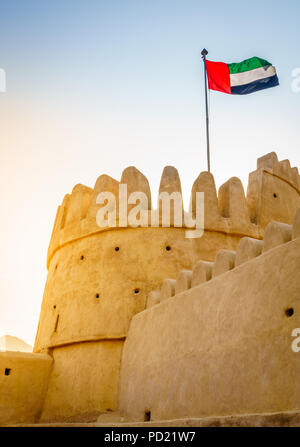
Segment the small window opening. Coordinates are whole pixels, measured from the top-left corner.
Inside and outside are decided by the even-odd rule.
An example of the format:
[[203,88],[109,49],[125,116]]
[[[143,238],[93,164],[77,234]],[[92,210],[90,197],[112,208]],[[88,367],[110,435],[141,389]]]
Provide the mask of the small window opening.
[[292,308],[287,308],[285,311],[285,313],[287,317],[291,317],[294,313],[294,309]]
[[53,305],[53,309],[56,309],[56,305]]
[[171,248],[168,244],[166,247],[166,251],[170,251],[171,249]]
[[277,194],[275,193],[273,193],[273,197],[276,198],[277,198]]
[[116,245],[115,250],[116,252],[120,250],[121,249],[117,246]]
[[140,289],[138,288],[137,287],[134,291],[135,294],[139,294],[140,293]]
[[80,260],[84,260],[84,256],[82,255],[81,254]]
[[97,299],[101,297],[100,296],[98,292],[95,296]]
[[145,411],[144,416],[144,421],[147,422],[151,421],[151,411]]
[[11,369],[9,368],[5,368],[5,374],[6,376],[10,375],[11,371]]

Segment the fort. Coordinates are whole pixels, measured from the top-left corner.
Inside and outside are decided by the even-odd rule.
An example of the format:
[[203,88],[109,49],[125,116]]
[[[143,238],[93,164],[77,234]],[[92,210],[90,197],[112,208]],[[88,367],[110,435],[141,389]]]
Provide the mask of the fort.
[[[0,351],[0,425],[48,424],[141,425],[300,425],[300,355],[291,349],[293,329],[300,328],[300,176],[296,167],[291,167],[288,160],[279,161],[273,151],[257,160],[257,169],[250,173],[246,196],[240,179],[232,177],[216,191],[213,174],[202,171],[193,184],[191,195],[191,213],[196,214],[196,193],[204,192],[204,230],[201,238],[185,238],[186,227],[176,227],[171,217],[170,228],[163,225],[131,228],[120,225],[119,206],[116,207],[116,227],[99,228],[95,218],[100,206],[96,199],[101,192],[110,192],[119,200],[119,184],[127,185],[128,194],[137,191],[143,192],[147,198],[144,212],[151,218],[152,203],[149,183],[143,174],[132,166],[124,170],[120,182],[106,175],[100,175],[93,189],[77,184],[58,207],[47,256],[48,273],[33,352]],[[162,172],[159,193],[181,192],[180,178],[176,169],[169,166]],[[127,202],[128,213],[134,205]]]

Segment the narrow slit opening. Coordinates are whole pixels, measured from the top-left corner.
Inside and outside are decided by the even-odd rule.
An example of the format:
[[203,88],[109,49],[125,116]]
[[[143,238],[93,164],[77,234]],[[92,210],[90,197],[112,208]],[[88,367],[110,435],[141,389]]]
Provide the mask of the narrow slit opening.
[[58,313],[56,320],[54,330],[54,332],[57,332],[58,325],[59,319],[59,315]]

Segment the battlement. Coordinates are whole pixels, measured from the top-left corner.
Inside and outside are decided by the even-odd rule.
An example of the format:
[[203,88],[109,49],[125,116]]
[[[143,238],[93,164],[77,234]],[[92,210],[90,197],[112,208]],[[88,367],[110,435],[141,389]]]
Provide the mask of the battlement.
[[297,167],[291,167],[289,160],[285,160],[279,161],[276,152],[271,152],[257,159],[257,169],[262,169],[266,172],[270,173],[280,178],[290,184],[299,192],[300,188],[300,176]]
[[297,167],[291,167],[289,160],[285,160],[279,161],[275,152],[272,152],[261,157],[257,161],[257,170],[249,174],[249,178],[247,194],[247,199],[250,216],[251,221],[263,227],[267,225],[270,219],[277,220],[282,222],[291,223],[295,212],[294,204],[297,204],[300,196],[300,176]]
[[[258,159],[257,164],[257,170],[250,174],[246,198],[241,181],[236,177],[231,178],[220,187],[217,193],[213,175],[207,172],[201,172],[193,184],[190,201],[190,210],[195,214],[196,192],[204,192],[204,230],[261,239],[263,235],[263,231],[268,222],[273,219],[289,223],[295,211],[295,207],[300,206],[300,178],[297,167],[292,169],[288,160],[278,161],[276,154],[273,152]],[[148,226],[151,226],[150,215],[152,208],[151,193],[148,180],[136,167],[128,167],[123,171],[120,182],[106,175],[101,175],[97,180],[93,189],[79,184],[74,187],[71,194],[66,194],[62,203],[58,208],[48,252],[47,261],[48,266],[55,252],[61,247],[69,243],[101,232],[115,230],[124,227],[119,221],[119,184],[127,184],[128,197],[132,192],[143,192],[148,199],[146,205],[141,203],[140,207],[148,211]],[[96,215],[101,206],[96,203],[97,196],[102,192],[112,192],[116,198],[116,227],[100,228],[96,221]],[[159,189],[159,193],[166,192],[170,194],[177,192],[181,193],[181,184],[178,172],[175,167],[167,166],[163,171]],[[159,226],[162,228],[161,215],[159,215]],[[162,209],[159,202],[156,210]],[[128,205],[128,211],[135,205]]]

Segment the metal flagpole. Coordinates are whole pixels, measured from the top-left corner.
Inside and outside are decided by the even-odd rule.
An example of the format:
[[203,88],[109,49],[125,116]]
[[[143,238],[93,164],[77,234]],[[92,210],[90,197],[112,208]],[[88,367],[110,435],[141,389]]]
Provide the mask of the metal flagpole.
[[209,134],[209,123],[208,108],[207,89],[207,79],[206,60],[206,56],[209,52],[204,48],[201,53],[204,64],[204,70],[205,90],[205,94],[206,114],[206,130],[207,150],[207,160],[208,172],[210,172],[210,153]]

